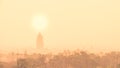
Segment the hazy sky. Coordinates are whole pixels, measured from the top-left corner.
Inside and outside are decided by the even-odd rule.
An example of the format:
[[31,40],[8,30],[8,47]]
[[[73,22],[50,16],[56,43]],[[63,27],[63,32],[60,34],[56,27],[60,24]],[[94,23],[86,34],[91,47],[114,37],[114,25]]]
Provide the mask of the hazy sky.
[[120,0],[0,0],[0,45],[0,49],[5,50],[27,49],[31,48],[35,48],[37,33],[33,27],[32,26],[32,16],[35,14],[40,13],[45,14],[48,20],[48,26],[43,32],[42,30],[42,34],[44,38],[45,46],[46,48],[63,49],[79,49],[93,51],[103,51],[120,50]]

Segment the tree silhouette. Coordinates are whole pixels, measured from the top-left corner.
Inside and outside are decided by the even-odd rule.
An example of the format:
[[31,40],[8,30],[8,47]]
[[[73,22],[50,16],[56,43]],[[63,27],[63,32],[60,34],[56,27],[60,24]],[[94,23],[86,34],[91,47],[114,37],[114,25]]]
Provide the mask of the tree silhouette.
[[28,64],[26,60],[27,59],[18,59],[17,62],[17,68],[27,68],[27,64]]

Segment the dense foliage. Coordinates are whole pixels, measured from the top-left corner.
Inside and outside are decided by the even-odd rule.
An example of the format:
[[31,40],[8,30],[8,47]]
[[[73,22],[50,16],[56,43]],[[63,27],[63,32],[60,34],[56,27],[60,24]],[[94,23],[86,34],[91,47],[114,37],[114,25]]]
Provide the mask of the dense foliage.
[[24,54],[24,58],[20,58],[20,57],[16,59],[18,60],[11,62],[7,63],[9,62],[4,63],[6,62],[0,62],[0,68],[120,68],[120,52],[115,52],[107,53],[103,55],[97,55],[92,53],[88,53],[83,51],[77,51],[71,52],[67,51],[67,53],[65,50],[65,52],[57,54],[58,55],[46,54],[34,54],[30,55],[28,54]]

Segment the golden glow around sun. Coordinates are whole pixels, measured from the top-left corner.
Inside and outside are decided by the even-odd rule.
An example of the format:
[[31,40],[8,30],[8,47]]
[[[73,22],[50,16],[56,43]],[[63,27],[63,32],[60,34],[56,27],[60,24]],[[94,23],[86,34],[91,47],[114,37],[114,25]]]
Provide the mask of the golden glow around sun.
[[44,30],[47,26],[47,20],[46,16],[42,15],[35,15],[33,18],[32,24],[35,29],[35,30],[40,31]]

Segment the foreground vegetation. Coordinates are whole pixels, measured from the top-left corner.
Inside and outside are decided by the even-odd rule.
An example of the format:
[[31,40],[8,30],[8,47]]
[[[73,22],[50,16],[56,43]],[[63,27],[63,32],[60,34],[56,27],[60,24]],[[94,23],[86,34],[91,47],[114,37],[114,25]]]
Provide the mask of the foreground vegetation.
[[[97,55],[92,53],[88,53],[83,51],[76,51],[72,52],[68,51],[64,51],[63,53],[60,53],[56,55],[48,54],[34,54],[30,55],[26,53],[27,54],[20,54],[25,57],[19,57],[14,61],[9,62],[5,62],[1,61],[0,64],[0,68],[120,68],[120,52],[114,52],[108,53],[101,55]],[[17,55],[19,54],[14,54]]]

